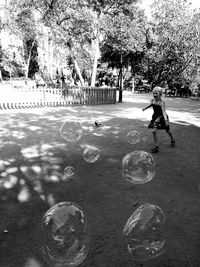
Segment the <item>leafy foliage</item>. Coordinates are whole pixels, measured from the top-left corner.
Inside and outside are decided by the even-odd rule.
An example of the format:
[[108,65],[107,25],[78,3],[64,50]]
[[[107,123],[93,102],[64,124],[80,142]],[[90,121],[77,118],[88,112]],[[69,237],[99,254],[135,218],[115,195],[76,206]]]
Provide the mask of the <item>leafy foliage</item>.
[[195,27],[193,18],[194,14],[187,3],[187,1],[181,0],[172,0],[168,1],[160,0],[162,1],[155,0],[152,6],[152,14],[153,20],[150,26],[150,31],[152,46],[145,55],[143,63],[145,74],[149,81],[154,85],[162,83],[164,81],[177,79],[184,75],[184,71],[188,68],[190,64],[194,59],[194,52],[196,49],[196,41],[197,32]]
[[102,62],[108,62],[110,67],[120,67],[120,61],[122,56],[123,66],[132,66],[132,69],[135,73],[137,67],[144,55],[144,51],[146,50],[146,38],[145,40],[146,33],[145,29],[146,25],[144,13],[139,10],[137,6],[132,5],[129,10],[129,14],[125,15],[124,13],[120,13],[117,17],[106,17],[105,32],[105,38],[101,44],[102,58]]
[[[99,58],[96,62],[99,66],[104,63],[109,67],[121,69],[131,69],[132,75],[138,74],[142,76],[154,85],[161,84],[165,81],[181,79],[196,79],[200,72],[199,66],[200,66],[199,42],[195,41],[199,39],[199,16],[198,12],[194,12],[186,0],[154,0],[152,7],[152,20],[148,21],[143,12],[139,7],[136,0],[47,0],[14,0],[10,3],[13,19],[13,23],[9,22],[12,27],[13,31],[22,36],[24,40],[26,55],[28,60],[28,51],[32,46],[31,63],[30,71],[38,70],[37,62],[37,41],[43,38],[38,22],[39,21],[46,25],[51,33],[53,42],[57,49],[57,54],[63,64],[67,64],[74,74],[74,62],[75,60],[84,76],[90,75],[97,53]],[[99,43],[101,53],[97,52]],[[29,45],[32,41],[33,46]]]

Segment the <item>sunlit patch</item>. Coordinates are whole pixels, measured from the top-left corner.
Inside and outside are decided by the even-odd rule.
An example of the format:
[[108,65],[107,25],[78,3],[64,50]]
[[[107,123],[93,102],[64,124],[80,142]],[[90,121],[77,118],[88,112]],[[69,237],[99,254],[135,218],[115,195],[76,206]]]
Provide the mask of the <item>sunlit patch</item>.
[[10,167],[6,169],[6,173],[11,174],[12,173],[16,173],[18,170],[18,168],[16,167]]
[[93,133],[94,136],[104,136],[104,133]]
[[10,189],[16,185],[18,181],[18,178],[16,176],[12,175],[6,175],[6,176],[1,178],[4,178],[0,180],[0,189],[6,188],[4,189]]
[[42,168],[41,167],[37,165],[34,165],[31,167],[34,172],[38,174],[40,174],[42,170]]
[[101,126],[101,130],[106,131],[107,131],[113,128],[111,127],[113,126]]
[[24,139],[26,135],[24,132],[20,131],[12,131],[12,136],[17,139]]
[[25,180],[24,179],[20,179],[19,182],[19,183],[21,186],[25,185]]
[[42,266],[36,259],[32,258],[28,258],[24,265],[22,266],[25,267],[42,267]]
[[60,171],[60,166],[56,166],[56,165],[52,167],[51,167],[48,166],[44,167],[43,171],[42,178],[47,181],[56,182],[62,181],[63,177],[63,173],[62,175]]
[[40,194],[40,198],[44,201],[46,201],[46,199],[45,194]]
[[110,158],[109,157],[108,162],[113,163],[118,163],[119,161],[119,159],[114,158]]
[[47,197],[46,201],[47,201],[50,206],[52,206],[56,204],[56,200],[53,194],[49,194]]
[[41,153],[42,152],[46,151],[52,148],[53,146],[49,144],[45,143],[47,144],[42,144],[40,148],[41,149]]
[[2,178],[7,176],[7,175],[6,171],[5,171],[1,173],[1,176]]
[[24,165],[20,166],[20,170],[28,177],[35,177],[41,174],[42,172],[42,168],[39,166],[22,166]]
[[0,160],[0,171],[1,171],[5,170],[6,166],[9,166],[10,164],[10,162],[4,160]]
[[34,146],[30,147],[21,149],[21,154],[22,152],[23,157],[29,159],[38,157],[40,155],[38,150],[37,146]]
[[117,134],[119,133],[119,130],[112,130],[111,133],[116,135]]
[[30,200],[31,196],[29,190],[27,186],[24,186],[19,193],[17,197],[17,199],[21,202],[26,202]]
[[[181,112],[169,110],[168,113],[170,118],[170,122],[172,122],[183,125],[192,125],[190,124],[200,127],[200,116],[197,116],[196,112],[195,114],[194,114],[187,112],[183,112],[183,111]],[[183,119],[184,117],[184,121]]]

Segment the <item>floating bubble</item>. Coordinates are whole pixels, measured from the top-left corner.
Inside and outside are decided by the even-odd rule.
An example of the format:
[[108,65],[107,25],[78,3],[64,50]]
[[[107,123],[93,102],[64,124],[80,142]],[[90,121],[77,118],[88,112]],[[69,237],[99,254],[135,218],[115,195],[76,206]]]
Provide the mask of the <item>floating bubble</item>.
[[64,174],[66,177],[70,177],[74,175],[75,171],[74,167],[72,166],[67,166],[64,170]]
[[81,208],[76,204],[72,202],[62,202],[55,205],[46,212],[43,219],[44,221],[44,244],[42,250],[45,258],[52,266],[61,267],[65,266],[66,267],[70,266],[72,267],[77,266],[83,262],[86,257],[88,253],[89,247],[89,239],[87,222],[84,214]]
[[90,146],[90,147],[85,148],[84,152],[83,153],[83,157],[88,163],[92,163],[98,160],[100,156],[100,150],[98,148]]
[[141,139],[141,137],[139,133],[140,132],[134,131],[130,131],[127,135],[128,141],[129,143],[134,145],[135,144],[139,143]]
[[133,256],[135,260],[143,261],[157,257],[164,253],[166,251],[165,228],[165,215],[160,207],[147,203],[142,205],[137,209],[135,211],[127,221],[123,230],[123,236],[125,240],[125,245],[127,252]]
[[79,140],[82,136],[83,131],[80,123],[79,122],[71,121],[65,121],[62,125],[60,131],[61,137],[68,141],[75,142]]
[[122,174],[125,179],[132,183],[137,184],[142,184],[146,183],[150,181],[154,178],[155,174],[155,163],[153,158],[151,154],[147,152],[143,151],[133,151],[125,156],[122,161]]

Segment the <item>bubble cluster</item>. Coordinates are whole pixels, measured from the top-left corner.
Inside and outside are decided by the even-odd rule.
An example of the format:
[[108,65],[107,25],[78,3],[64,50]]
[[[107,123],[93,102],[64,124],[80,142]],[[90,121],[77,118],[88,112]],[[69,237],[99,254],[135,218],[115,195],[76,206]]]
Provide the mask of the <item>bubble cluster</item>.
[[133,145],[139,143],[141,139],[141,137],[138,131],[131,131],[127,134],[128,142]]
[[70,266],[72,267],[80,265],[86,257],[88,253],[89,239],[87,222],[84,214],[82,209],[76,204],[72,202],[62,202],[55,205],[46,212],[43,219],[44,229],[44,242],[42,251],[45,258],[51,265],[59,267],[64,266]]
[[123,230],[123,235],[127,252],[132,255],[135,260],[143,261],[157,257],[164,253],[166,251],[165,228],[165,215],[161,209],[161,208],[157,206],[152,204],[147,203],[142,205],[137,209],[135,211],[127,221]]
[[122,163],[122,176],[127,180],[132,183],[137,184],[142,184],[146,183],[150,181],[154,178],[155,174],[155,163],[153,158],[151,154],[147,152],[138,150],[139,151],[134,151],[128,154],[123,158]]
[[60,131],[61,137],[67,141],[74,142],[78,141],[82,136],[83,130],[80,123],[75,121],[65,121],[62,125],[60,129]]
[[70,177],[74,175],[75,171],[74,167],[72,166],[67,166],[64,170],[64,176],[69,178]]
[[85,161],[89,163],[93,163],[98,160],[101,154],[99,149],[95,147],[89,146],[91,147],[86,147],[83,153],[83,157]]

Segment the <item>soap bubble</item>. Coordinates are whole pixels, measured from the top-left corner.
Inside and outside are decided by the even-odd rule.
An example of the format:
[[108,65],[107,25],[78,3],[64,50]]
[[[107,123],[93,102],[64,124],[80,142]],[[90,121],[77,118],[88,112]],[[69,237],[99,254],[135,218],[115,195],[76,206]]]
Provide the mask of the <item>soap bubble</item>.
[[76,204],[72,202],[62,202],[55,205],[46,212],[43,219],[44,223],[44,244],[42,250],[45,258],[52,266],[61,267],[65,266],[66,267],[70,266],[72,267],[77,266],[83,262],[87,255],[89,250],[88,243],[89,239],[87,223],[85,216],[81,208]]
[[135,144],[139,143],[141,138],[139,132],[135,131],[130,131],[127,135],[128,141],[129,143],[134,145]]
[[75,142],[79,140],[81,138],[83,131],[80,123],[75,121],[65,121],[62,125],[60,131],[61,137],[68,141]]
[[100,156],[100,151],[99,149],[95,147],[89,146],[90,147],[86,147],[83,153],[83,157],[88,163],[92,163],[98,160]]
[[142,205],[137,209],[135,211],[127,221],[123,230],[123,235],[125,242],[125,246],[128,253],[133,256],[134,260],[142,261],[154,258],[159,256],[166,251],[165,228],[165,215],[161,209],[161,208],[157,206],[152,204],[147,203]]
[[151,154],[147,152],[143,151],[133,151],[125,156],[122,161],[122,174],[125,179],[132,183],[137,184],[142,184],[146,183],[150,181],[154,178],[155,174],[155,163],[153,158]]
[[64,169],[64,173],[65,177],[70,177],[74,175],[75,171],[74,167],[72,166],[68,166]]

